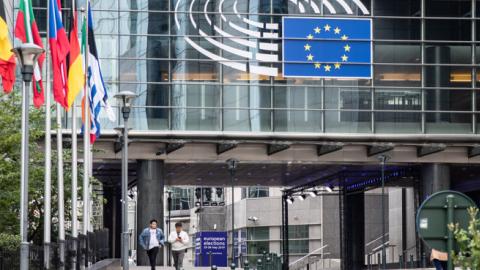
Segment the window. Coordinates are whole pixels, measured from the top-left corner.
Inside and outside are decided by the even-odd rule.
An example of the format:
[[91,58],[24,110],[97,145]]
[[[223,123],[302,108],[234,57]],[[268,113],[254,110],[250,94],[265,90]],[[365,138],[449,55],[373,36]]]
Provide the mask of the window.
[[171,210],[188,210],[192,208],[193,208],[193,189],[189,188],[176,188],[174,187],[169,189],[172,191],[171,195],[172,201]]
[[289,250],[290,254],[308,254],[309,250],[309,226],[307,225],[291,225],[288,227],[289,233],[288,231],[289,237]]
[[381,16],[420,16],[420,0],[375,0],[374,3],[374,14]]
[[242,199],[249,198],[255,198],[268,197],[269,195],[269,188],[267,187],[250,187],[246,188],[243,188],[242,191]]
[[263,253],[264,251],[269,252],[270,248],[269,247],[269,240],[270,238],[269,227],[252,227],[247,229],[247,239],[248,243],[247,248],[249,256],[250,255],[258,255]]

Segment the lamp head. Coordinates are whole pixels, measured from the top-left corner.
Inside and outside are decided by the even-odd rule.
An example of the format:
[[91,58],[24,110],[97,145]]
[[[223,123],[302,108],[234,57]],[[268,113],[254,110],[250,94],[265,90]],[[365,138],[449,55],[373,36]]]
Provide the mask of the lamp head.
[[236,169],[239,162],[237,159],[231,158],[226,161],[226,162],[228,166],[228,170],[232,171]]
[[[123,136],[124,129],[125,129],[124,125],[120,125],[120,126],[114,128],[115,131],[119,137]],[[133,128],[128,128],[128,132],[129,131]]]
[[32,78],[34,67],[36,64],[39,57],[43,54],[45,50],[37,45],[32,43],[24,43],[19,46],[15,47],[12,51],[16,56],[20,63],[22,69],[23,81],[30,82]]
[[137,96],[136,94],[130,91],[122,91],[113,96],[118,100],[119,100],[121,106],[126,107],[131,107],[132,102]]

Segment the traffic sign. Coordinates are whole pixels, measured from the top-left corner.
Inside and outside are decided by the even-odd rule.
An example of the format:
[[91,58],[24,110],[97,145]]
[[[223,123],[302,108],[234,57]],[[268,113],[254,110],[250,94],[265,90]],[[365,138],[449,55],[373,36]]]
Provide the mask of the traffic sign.
[[448,224],[459,224],[460,228],[467,228],[470,218],[467,209],[476,206],[473,200],[464,194],[459,192],[447,190],[435,193],[426,199],[419,208],[416,221],[417,231],[420,237],[424,241],[426,245],[433,249],[449,253],[449,269],[453,268],[450,257],[451,251],[459,249],[455,244],[453,233],[448,228]]

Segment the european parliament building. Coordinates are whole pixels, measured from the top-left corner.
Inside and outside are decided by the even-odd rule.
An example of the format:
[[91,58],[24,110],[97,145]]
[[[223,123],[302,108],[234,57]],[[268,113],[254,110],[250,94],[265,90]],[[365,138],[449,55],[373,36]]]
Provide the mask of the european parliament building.
[[[336,246],[330,253],[339,255],[343,269],[359,269],[366,264],[366,254],[376,257],[375,248],[387,244],[378,241],[378,235],[366,240],[367,223],[365,195],[378,188],[382,163],[387,174],[386,185],[402,191],[386,198],[390,206],[384,213],[390,224],[390,243],[397,243],[389,262],[398,261],[398,254],[412,254],[418,262],[427,249],[416,236],[414,222],[415,208],[431,193],[445,189],[460,190],[480,202],[480,91],[480,1],[475,0],[107,0],[92,0],[92,5],[98,51],[110,97],[120,91],[128,90],[138,94],[132,110],[130,138],[130,186],[138,192],[136,228],[144,227],[151,217],[164,218],[164,186],[241,187],[283,187],[282,201],[298,203],[298,197],[326,186],[338,195],[335,214],[325,218],[340,225],[318,236],[322,245]],[[108,122],[106,115],[102,125],[103,134],[95,144],[94,175],[104,183],[105,196],[118,199],[120,178],[120,150],[115,147],[118,137],[112,129],[120,124]],[[111,198],[105,207],[105,226],[114,228],[120,215]],[[45,29],[45,1],[33,0],[40,29]],[[288,228],[288,223],[303,222],[287,215],[289,205],[282,202],[282,228]],[[238,169],[231,175],[225,162],[229,158],[239,159]],[[285,254],[288,250],[288,230],[282,234],[284,245],[276,252]],[[331,235],[339,235],[337,245],[327,243]],[[378,242],[369,246],[371,238]]]

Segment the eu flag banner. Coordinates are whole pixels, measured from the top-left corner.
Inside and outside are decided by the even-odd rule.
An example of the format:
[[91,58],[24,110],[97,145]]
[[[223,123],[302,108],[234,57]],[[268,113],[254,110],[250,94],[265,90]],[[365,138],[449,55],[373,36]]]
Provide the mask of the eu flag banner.
[[283,77],[339,78],[372,78],[372,38],[371,19],[321,18],[289,17],[283,17]]

